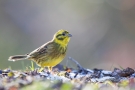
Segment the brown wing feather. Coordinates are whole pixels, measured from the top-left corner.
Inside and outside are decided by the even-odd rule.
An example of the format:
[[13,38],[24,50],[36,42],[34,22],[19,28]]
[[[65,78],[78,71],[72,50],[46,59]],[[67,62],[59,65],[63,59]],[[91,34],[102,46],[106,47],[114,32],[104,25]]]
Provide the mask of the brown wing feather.
[[52,50],[54,47],[52,43],[54,42],[49,42],[45,44],[33,51],[29,54],[31,60],[31,57],[33,59],[37,59],[50,53],[54,50]]

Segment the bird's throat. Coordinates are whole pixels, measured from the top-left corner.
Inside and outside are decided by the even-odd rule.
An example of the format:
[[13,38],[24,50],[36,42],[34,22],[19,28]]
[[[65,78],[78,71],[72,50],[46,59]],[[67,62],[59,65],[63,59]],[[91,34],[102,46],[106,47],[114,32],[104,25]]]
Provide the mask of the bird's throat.
[[53,42],[54,42],[61,45],[62,47],[66,47],[68,45],[69,39],[70,38],[65,38],[64,40],[54,39]]

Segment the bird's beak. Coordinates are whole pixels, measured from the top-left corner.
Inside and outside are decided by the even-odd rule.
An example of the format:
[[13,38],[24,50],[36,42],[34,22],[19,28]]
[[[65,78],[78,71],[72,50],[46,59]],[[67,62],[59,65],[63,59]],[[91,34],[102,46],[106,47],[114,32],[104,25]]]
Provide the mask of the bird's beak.
[[72,37],[72,35],[70,34],[68,34],[68,37]]

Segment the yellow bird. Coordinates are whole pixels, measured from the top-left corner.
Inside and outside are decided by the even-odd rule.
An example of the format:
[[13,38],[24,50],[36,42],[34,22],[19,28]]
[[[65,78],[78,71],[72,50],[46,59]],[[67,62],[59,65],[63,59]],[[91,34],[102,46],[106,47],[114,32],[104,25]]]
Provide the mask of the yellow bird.
[[27,54],[23,55],[18,55],[10,56],[8,60],[11,61],[15,61],[22,60],[26,59],[34,61],[37,65],[41,67],[41,68],[48,67],[49,71],[50,72],[51,72],[53,67],[60,63],[64,58],[66,54],[68,44],[70,40],[70,37],[73,35],[69,34],[69,32],[65,30],[59,30],[59,31],[55,33],[53,39],[50,41],[41,46],[33,51]]

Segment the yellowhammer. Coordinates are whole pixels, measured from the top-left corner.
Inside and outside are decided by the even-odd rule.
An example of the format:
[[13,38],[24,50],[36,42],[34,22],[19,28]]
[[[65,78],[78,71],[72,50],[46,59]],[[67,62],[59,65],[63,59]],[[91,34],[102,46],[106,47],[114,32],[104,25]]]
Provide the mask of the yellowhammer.
[[22,60],[26,59],[31,60],[35,62],[36,62],[36,64],[42,68],[47,67],[48,67],[49,71],[51,72],[53,67],[60,63],[64,58],[66,54],[68,43],[70,39],[70,37],[73,35],[69,34],[69,32],[65,30],[59,30],[59,31],[55,33],[53,39],[50,41],[41,46],[33,51],[25,55],[20,55],[10,56],[8,60],[11,61],[15,61]]

